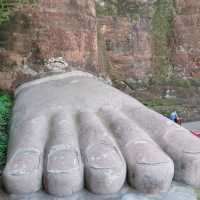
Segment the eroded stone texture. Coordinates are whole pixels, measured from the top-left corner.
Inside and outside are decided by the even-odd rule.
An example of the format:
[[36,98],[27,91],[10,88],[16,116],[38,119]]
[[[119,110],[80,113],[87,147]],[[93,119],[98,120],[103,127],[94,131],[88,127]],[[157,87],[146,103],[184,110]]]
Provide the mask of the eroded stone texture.
[[114,194],[119,192],[125,182],[126,172],[128,176],[127,182],[132,187],[143,193],[161,193],[169,190],[173,177],[177,180],[199,188],[200,184],[200,140],[188,131],[161,115],[147,108],[135,99],[104,83],[92,75],[78,71],[48,77],[24,84],[18,88],[15,95],[16,99],[11,124],[7,163],[3,175],[4,186],[9,193],[20,194],[27,194],[35,192],[43,188],[50,194],[61,197],[75,194],[85,187],[90,191],[97,194]]
[[197,78],[200,78],[200,70],[199,72],[200,64],[200,41],[199,43],[200,29],[199,27],[200,23],[200,13],[199,15],[200,7],[200,2],[197,0],[177,0],[177,5],[178,15],[175,17],[174,22],[174,31],[175,35],[174,39],[175,43],[175,56],[174,60],[175,64],[179,69],[186,76]]
[[0,88],[5,90],[13,88],[12,87],[13,83],[15,79],[15,74],[13,74],[6,72],[0,72]]
[[[147,79],[152,72],[151,61],[152,63],[152,39],[150,33],[150,26],[146,20],[147,19],[142,19],[136,23],[131,22],[127,17],[98,17],[98,28],[99,32],[102,36],[102,41],[105,45],[105,49],[100,49],[101,51],[105,51],[114,72],[120,75],[120,79],[126,79],[130,78],[143,79],[141,80]],[[99,59],[104,59],[100,57]]]
[[182,14],[180,13],[193,14],[194,12],[197,13],[198,13],[200,9],[200,2],[197,0],[176,0],[176,7],[179,13]]
[[[17,71],[23,74],[29,75],[33,77],[39,74],[50,72],[54,73],[68,71],[75,66],[75,67],[83,70],[97,72],[96,64],[97,60],[97,44],[96,17],[95,4],[94,0],[39,0],[36,5],[26,5],[21,9],[15,11],[10,21],[1,26],[0,35],[0,71]],[[62,59],[66,62],[61,66],[48,68],[47,64],[50,59]]]

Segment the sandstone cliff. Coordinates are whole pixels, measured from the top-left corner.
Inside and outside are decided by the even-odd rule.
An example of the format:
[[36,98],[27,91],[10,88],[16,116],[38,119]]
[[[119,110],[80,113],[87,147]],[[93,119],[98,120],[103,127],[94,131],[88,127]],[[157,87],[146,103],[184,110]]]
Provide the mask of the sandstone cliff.
[[198,0],[159,0],[155,1],[151,0],[146,1],[134,0],[126,1],[127,4],[121,2],[121,13],[117,12],[117,8],[113,7],[109,7],[108,1],[103,1],[99,0],[98,15],[98,30],[100,37],[100,43],[104,42],[104,46],[99,44],[99,50],[107,52],[101,54],[101,64],[103,63],[109,67],[109,74],[113,77],[115,85],[121,89],[143,101],[147,105],[167,115],[171,111],[175,109],[186,119],[199,119],[200,111],[198,107],[199,103],[200,69],[200,42],[199,38],[200,34],[199,22],[200,16],[199,12],[200,8],[200,4]]
[[[95,5],[95,0],[39,0],[34,4],[26,4],[13,11],[10,20],[3,23],[0,27],[0,88],[9,89],[13,89],[18,85],[27,80],[32,79],[52,73],[56,73],[78,69],[92,72],[98,75],[111,78],[115,86],[143,101],[147,105],[165,114],[175,109],[186,119],[199,119],[200,113],[198,106],[200,102],[199,98],[200,92],[200,30],[199,26],[200,22],[200,5],[199,0],[128,0],[124,1],[118,0],[111,1],[105,0],[97,0]],[[116,4],[109,4],[113,2]]]
[[17,9],[13,12],[10,20],[1,25],[0,32],[0,43],[1,47],[0,54],[0,70],[5,73],[0,73],[0,76],[8,79],[6,87],[10,87],[10,80],[14,78],[17,82],[14,86],[23,79],[30,78],[50,72],[54,73],[68,71],[75,67],[75,68],[90,71],[97,73],[97,42],[96,19],[95,2],[92,0],[52,0],[42,0],[35,4],[27,4]]

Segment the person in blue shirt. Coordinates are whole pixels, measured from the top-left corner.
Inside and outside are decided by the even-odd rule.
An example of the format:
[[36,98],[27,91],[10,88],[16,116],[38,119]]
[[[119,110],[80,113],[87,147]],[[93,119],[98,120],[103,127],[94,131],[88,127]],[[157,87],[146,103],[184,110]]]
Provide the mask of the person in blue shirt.
[[170,117],[169,118],[173,121],[177,123],[178,121],[178,116],[176,111],[173,111],[170,115]]

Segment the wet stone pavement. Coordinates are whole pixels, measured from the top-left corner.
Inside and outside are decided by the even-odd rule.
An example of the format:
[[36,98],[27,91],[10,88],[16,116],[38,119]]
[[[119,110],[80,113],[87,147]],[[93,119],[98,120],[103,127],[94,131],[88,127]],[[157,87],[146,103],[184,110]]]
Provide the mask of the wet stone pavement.
[[[0,189],[0,200],[199,200],[197,196],[197,191],[192,188],[188,186],[179,183],[173,182],[172,186],[169,192],[160,194],[158,195],[148,195],[142,194],[137,192],[127,186],[126,186],[122,189],[120,193],[113,195],[95,195],[90,193],[85,190],[79,193],[69,197],[61,198],[51,196],[41,191],[37,193],[28,195],[8,195],[2,190],[4,189]],[[190,130],[195,129],[200,129],[200,122],[195,122],[197,123],[189,123],[182,125]],[[2,188],[1,184],[0,188]]]

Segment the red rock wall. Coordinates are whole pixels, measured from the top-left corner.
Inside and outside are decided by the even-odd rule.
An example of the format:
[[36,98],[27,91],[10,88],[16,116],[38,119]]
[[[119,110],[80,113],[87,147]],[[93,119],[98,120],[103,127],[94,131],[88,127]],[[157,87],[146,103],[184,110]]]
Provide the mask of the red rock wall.
[[148,31],[145,23],[141,21],[136,24],[131,23],[128,18],[124,17],[98,17],[98,29],[101,35],[103,35],[107,56],[113,68],[117,72],[121,79],[126,79],[130,77],[138,79],[144,79],[148,77],[152,72],[151,64],[152,56],[152,52],[151,37]]
[[[150,14],[153,7],[143,1],[137,1],[145,4],[146,11],[138,22],[134,22],[125,17],[99,17],[96,21],[95,0],[40,0],[37,5],[25,6],[14,13],[10,21],[1,26],[0,31],[0,75],[5,72],[14,72],[10,78],[5,80],[13,80],[14,86],[20,84],[24,81],[44,75],[48,72],[61,72],[70,70],[73,68],[92,72],[96,74],[106,74],[111,66],[120,79],[130,79],[146,80],[153,75],[155,68],[152,63],[153,53],[153,39],[151,31],[151,16],[154,14]],[[183,76],[189,76],[200,78],[200,0],[176,0],[176,10],[177,14],[174,19],[173,29],[174,35],[171,48],[172,52],[172,60],[175,72]],[[100,53],[98,52],[97,37],[97,21],[98,23],[98,33],[100,41],[99,46]],[[130,3],[134,2],[134,6],[136,2],[131,0]]]
[[177,7],[178,15],[175,17],[174,22],[174,42],[175,40],[174,46],[175,44],[174,51],[174,64],[176,68],[180,71],[186,76],[192,76],[190,77],[200,78],[200,1],[198,0],[177,0]]
[[[40,0],[37,5],[25,6],[14,13],[10,21],[1,26],[0,35],[0,71],[16,71],[30,76],[34,76],[39,74],[43,74],[46,72],[67,71],[73,68],[80,69],[93,72],[98,73],[97,64],[97,42],[96,19],[95,3],[94,0]],[[65,64],[64,63],[60,70],[58,66],[50,68],[43,63],[53,58],[63,60]]]

